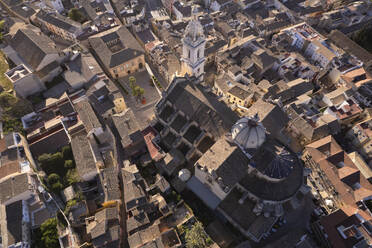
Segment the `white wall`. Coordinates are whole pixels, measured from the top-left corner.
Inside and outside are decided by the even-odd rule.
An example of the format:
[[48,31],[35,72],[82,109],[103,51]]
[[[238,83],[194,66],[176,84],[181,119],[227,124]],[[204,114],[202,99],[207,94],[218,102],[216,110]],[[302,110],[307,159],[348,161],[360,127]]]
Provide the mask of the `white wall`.
[[195,177],[199,179],[198,180],[204,184],[210,186],[208,187],[219,199],[223,200],[227,195],[221,188],[220,186],[216,181],[212,180],[212,182],[208,182],[206,178],[207,176],[207,172],[202,171],[197,167],[199,166],[195,166]]

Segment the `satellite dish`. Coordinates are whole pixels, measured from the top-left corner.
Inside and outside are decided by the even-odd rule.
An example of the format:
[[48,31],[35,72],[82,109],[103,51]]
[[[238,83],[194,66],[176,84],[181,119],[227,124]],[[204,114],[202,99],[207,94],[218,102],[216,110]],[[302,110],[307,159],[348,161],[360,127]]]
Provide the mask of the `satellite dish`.
[[179,171],[178,176],[179,179],[184,182],[188,181],[191,176],[191,172],[187,169],[183,169]]

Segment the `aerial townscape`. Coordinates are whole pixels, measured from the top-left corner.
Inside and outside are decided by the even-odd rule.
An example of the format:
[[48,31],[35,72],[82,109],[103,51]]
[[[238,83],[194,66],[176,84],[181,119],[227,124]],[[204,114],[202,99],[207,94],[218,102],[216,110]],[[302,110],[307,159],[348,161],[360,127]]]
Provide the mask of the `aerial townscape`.
[[301,248],[372,248],[372,0],[0,0],[0,248]]

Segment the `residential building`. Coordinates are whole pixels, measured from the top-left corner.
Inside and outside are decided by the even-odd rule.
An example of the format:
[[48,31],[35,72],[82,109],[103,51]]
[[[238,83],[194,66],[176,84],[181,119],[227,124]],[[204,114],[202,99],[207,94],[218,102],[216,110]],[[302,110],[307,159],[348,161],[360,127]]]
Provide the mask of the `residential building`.
[[123,77],[137,71],[144,69],[145,62],[144,51],[140,45],[125,26],[116,27],[93,36],[89,37],[89,42],[108,74],[113,78]]
[[81,24],[55,12],[49,12],[45,10],[41,10],[34,16],[34,21],[38,24],[44,29],[66,40],[75,42],[82,33],[82,28]]
[[117,207],[108,207],[110,208],[105,208],[97,212],[94,216],[86,218],[86,231],[90,238],[93,247],[120,247],[121,240],[120,231],[120,218],[117,218],[120,216],[119,211]]
[[182,20],[183,18],[187,18],[191,16],[192,14],[192,6],[190,5],[185,5],[183,2],[177,1],[173,3],[172,13],[173,13],[177,20]]
[[27,140],[18,133],[11,132],[5,135],[0,141],[0,151],[1,155],[0,164],[0,180],[6,177],[16,173],[22,173],[29,172],[34,165],[34,162],[28,147]]
[[232,2],[231,0],[217,0],[213,1],[207,1],[210,2],[210,9],[214,11],[219,11],[226,6]]
[[7,205],[18,201],[27,200],[36,194],[37,187],[35,175],[30,173],[26,172],[24,173],[16,173],[9,176],[1,179],[0,184],[1,193],[0,194],[0,204]]
[[371,221],[370,216],[367,216],[361,211],[357,208],[349,207],[342,207],[342,208],[326,216],[322,216],[319,221],[313,224],[313,229],[316,236],[320,242],[322,246],[328,248],[335,247],[344,248],[363,247],[367,247],[371,245]]
[[31,219],[28,211],[28,207],[26,201],[22,200],[17,201],[12,203],[5,206],[0,204],[0,212],[2,215],[2,221],[6,225],[2,225],[0,230],[0,234],[2,238],[2,247],[10,248],[13,247],[30,247],[31,243],[31,227],[30,223]]
[[62,147],[67,145],[70,143],[69,128],[74,126],[77,122],[76,112],[71,102],[71,98],[75,98],[77,96],[75,95],[68,96],[66,92],[59,99],[49,98],[42,103],[40,108],[22,117],[22,121],[23,127],[26,133],[26,138],[29,144],[31,152],[35,159],[43,153],[53,153],[59,151]]
[[126,157],[138,156],[146,152],[146,146],[140,127],[132,110],[128,109],[119,114],[116,114],[112,116],[113,123],[119,134],[121,139],[121,144],[124,150]]
[[306,146],[303,158],[307,167],[311,169],[309,180],[312,188],[313,195],[318,199],[320,203],[329,213],[343,207],[347,207],[357,209],[359,208],[361,213],[364,216],[369,216],[368,221],[371,217],[369,211],[364,206],[364,202],[371,198],[372,192],[372,186],[364,175],[354,163],[347,153],[343,150],[332,136],[327,136],[327,137],[312,143]]
[[360,152],[360,153],[366,160],[370,160],[371,157],[372,159],[372,120],[368,119],[363,121],[356,124],[346,133],[346,137],[350,142],[351,145]]
[[58,64],[63,60],[64,56],[57,50],[53,41],[48,37],[40,32],[40,30],[34,29],[28,27],[23,29],[19,29],[10,41],[10,45],[4,48],[3,51],[8,60],[17,66],[9,70],[6,74],[7,78],[12,82],[16,91],[20,96],[25,97],[42,91],[46,89],[45,82],[50,81],[63,70]]

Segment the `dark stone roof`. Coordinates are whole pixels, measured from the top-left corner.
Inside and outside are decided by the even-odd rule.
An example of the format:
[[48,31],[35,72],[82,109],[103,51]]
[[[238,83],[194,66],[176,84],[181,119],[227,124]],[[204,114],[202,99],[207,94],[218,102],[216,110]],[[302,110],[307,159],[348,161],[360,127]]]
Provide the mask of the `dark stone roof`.
[[3,0],[2,2],[6,4],[4,5],[11,6],[15,6],[20,4],[24,1],[22,0]]
[[129,218],[126,223],[127,231],[129,233],[136,231],[142,227],[144,227],[150,224],[150,221],[146,213],[145,212],[141,212],[137,215],[135,215]]
[[191,17],[192,7],[188,5],[189,6],[182,6],[180,2],[176,1],[173,6],[175,8],[184,16],[182,17],[190,17],[190,15]]
[[[118,66],[143,54],[144,54],[144,51],[140,45],[126,27],[122,26],[119,26],[93,36],[88,39],[92,47],[95,51],[99,58],[105,66],[107,68],[113,68]],[[115,49],[110,48],[106,43],[114,39],[118,38],[120,43],[116,47],[121,46],[121,48]]]
[[8,242],[8,246],[15,244],[22,241],[22,233],[23,235],[22,226],[22,201],[20,200],[6,206],[6,217]]
[[85,177],[83,176],[92,172],[97,171],[95,160],[90,147],[89,139],[87,138],[87,134],[85,130],[83,130],[78,133],[73,135],[71,138],[71,145],[76,165],[77,171],[80,177]]
[[20,194],[29,190],[29,175],[26,173],[21,173],[23,174],[18,174],[10,177],[0,183],[0,204],[2,204],[12,198]]
[[32,16],[32,15],[36,13],[34,9],[28,4],[23,3],[16,6],[12,7],[11,8],[12,12],[13,11],[22,17],[27,19],[28,18]]
[[119,185],[118,172],[116,168],[105,168],[102,173],[101,175],[103,180],[102,179],[103,190],[105,194],[105,201],[109,201],[118,200],[118,202],[121,198],[121,194],[120,192]]
[[265,142],[258,150],[254,152],[250,164],[263,174],[273,178],[281,179],[278,181],[269,181],[257,176],[256,173],[252,173],[246,174],[244,178],[238,183],[250,192],[262,199],[276,201],[280,201],[285,200],[295,195],[303,182],[303,166],[295,154],[292,153],[286,148],[275,140],[268,136]]
[[286,113],[278,106],[274,104],[260,100],[256,102],[248,109],[247,114],[248,115],[252,116],[258,113],[259,118],[261,122],[262,122],[266,129],[268,131],[273,134],[278,134],[281,130],[283,128],[288,124],[289,119]]
[[244,100],[248,98],[251,94],[251,92],[249,92],[237,86],[233,86],[235,87],[231,88],[228,92],[232,95],[239,98],[240,99]]
[[88,133],[92,131],[93,129],[102,127],[94,111],[87,98],[86,98],[76,103],[74,107],[83,123],[85,128]]
[[48,135],[45,137],[34,142],[29,145],[30,146],[30,150],[34,157],[36,158],[42,154],[45,153],[53,153],[57,151],[64,146],[69,144],[69,138],[66,132],[62,127],[61,129],[53,133]]
[[36,33],[30,29],[21,29],[17,31],[17,32],[11,40],[10,43],[11,47],[15,50],[22,59],[34,69],[36,69],[45,57],[50,54],[57,54],[58,52],[54,46],[53,42],[50,38],[45,35],[41,33]]
[[35,74],[39,76],[40,79],[42,79],[47,76],[50,74],[48,73],[50,73],[60,67],[59,66],[59,65],[57,61],[54,61],[49,64],[45,66],[38,71],[35,72]]
[[133,113],[132,109],[128,109],[120,115],[116,115],[112,116],[113,123],[115,127],[118,131],[122,141],[123,147],[127,147],[129,145],[133,143],[136,143],[144,140],[142,135],[141,130],[136,118]]
[[372,54],[360,46],[344,34],[338,30],[333,30],[329,35],[329,37],[333,43],[337,46],[341,48],[345,51],[353,55],[359,59],[365,64],[371,61],[372,61]]
[[50,24],[63,29],[69,32],[70,33],[74,33],[81,29],[81,24],[61,15],[57,13],[53,12],[49,13],[43,10],[40,10],[36,15],[39,19]]
[[[266,232],[271,229],[271,226],[276,219],[276,217],[269,217],[267,218],[262,215],[257,216],[253,211],[254,207],[255,207],[255,203],[248,198],[241,204],[239,202],[243,195],[239,192],[237,188],[234,188],[223,201],[219,204],[218,209],[228,216],[242,228],[245,230],[249,230],[252,235],[257,233],[258,235]],[[255,234],[256,238],[258,238]]]
[[[174,106],[177,109],[181,111],[192,120],[198,123],[201,129],[203,129],[210,133],[216,138],[221,136],[230,131],[230,129],[234,123],[238,120],[237,114],[232,111],[225,103],[219,102],[214,94],[207,92],[199,85],[195,85],[190,79],[182,78],[175,78],[171,85],[167,90],[167,94],[156,107],[157,111],[166,101],[170,101]],[[173,83],[175,87],[171,87]]]
[[91,226],[89,232],[91,236],[93,245],[96,247],[118,247],[117,244],[120,239],[120,227],[119,220],[120,214],[116,207],[106,208],[100,211],[95,214],[95,221],[92,228]]
[[148,203],[147,198],[145,191],[144,192],[145,185],[144,181],[138,171],[136,166],[134,165],[129,166],[131,167],[127,167],[123,168],[121,172],[122,176],[123,190],[124,198],[124,202],[126,206],[127,211],[133,208],[136,208],[144,205]]
[[245,176],[248,172],[248,166],[249,160],[247,156],[241,151],[239,147],[223,138],[221,138],[205,153],[203,155],[197,162],[202,167],[206,166],[210,170],[214,170],[217,176],[221,178],[224,185],[229,187],[230,189]]

